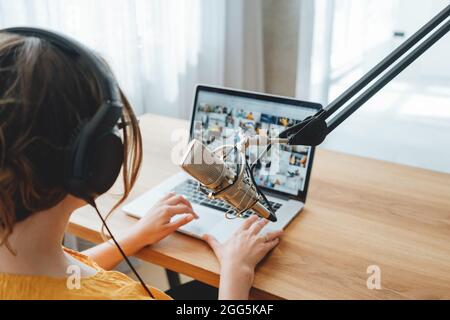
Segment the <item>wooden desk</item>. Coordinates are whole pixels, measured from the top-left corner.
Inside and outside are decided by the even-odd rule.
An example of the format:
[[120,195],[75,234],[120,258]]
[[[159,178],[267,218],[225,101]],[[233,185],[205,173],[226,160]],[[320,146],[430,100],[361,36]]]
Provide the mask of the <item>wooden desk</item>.
[[[309,299],[427,299],[450,298],[450,175],[442,174],[318,149],[313,171],[310,191],[305,210],[287,229],[281,243],[257,269],[252,296],[258,298]],[[206,244],[199,240],[177,233],[155,245],[147,248],[138,254],[138,258],[187,275],[216,287],[219,282],[219,266],[212,252]],[[188,122],[148,114],[141,121],[145,153],[142,173],[130,200],[159,183],[177,171],[177,166],[170,161],[171,147],[177,143],[170,140],[175,129],[188,129]],[[99,234],[100,224],[93,210],[84,207],[73,215],[69,228],[70,233],[94,242],[101,242]],[[118,234],[136,222],[119,210],[108,220],[112,230]],[[368,277],[367,268],[372,265],[381,267],[381,280],[382,290],[368,290],[366,283]],[[106,195],[99,200],[99,208],[105,213],[119,197]]]

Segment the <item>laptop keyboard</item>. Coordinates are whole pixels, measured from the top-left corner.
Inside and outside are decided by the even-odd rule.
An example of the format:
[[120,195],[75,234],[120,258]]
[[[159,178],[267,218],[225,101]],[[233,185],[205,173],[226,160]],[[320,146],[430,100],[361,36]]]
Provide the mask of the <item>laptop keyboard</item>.
[[[236,211],[232,209],[232,207],[224,201],[217,199],[210,199],[204,194],[197,189],[198,183],[193,180],[188,179],[184,182],[176,187],[172,192],[182,195],[189,201],[192,203],[205,206],[214,209],[224,212],[228,212],[228,214],[232,215],[236,215]],[[275,212],[281,208],[282,204],[275,202],[270,201],[272,207]],[[252,213],[248,211],[243,214],[244,219],[245,218],[249,217]]]

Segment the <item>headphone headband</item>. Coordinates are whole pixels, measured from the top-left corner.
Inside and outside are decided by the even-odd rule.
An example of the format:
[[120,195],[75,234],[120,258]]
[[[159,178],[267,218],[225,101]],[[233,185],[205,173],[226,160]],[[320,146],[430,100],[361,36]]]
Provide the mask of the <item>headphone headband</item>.
[[62,35],[56,32],[30,27],[12,27],[0,31],[29,37],[34,37],[45,40],[49,42],[63,51],[74,59],[79,59],[87,64],[94,74],[98,82],[102,97],[102,101],[121,102],[120,95],[116,79],[106,65],[98,57],[94,55],[92,51],[82,44],[75,40]]

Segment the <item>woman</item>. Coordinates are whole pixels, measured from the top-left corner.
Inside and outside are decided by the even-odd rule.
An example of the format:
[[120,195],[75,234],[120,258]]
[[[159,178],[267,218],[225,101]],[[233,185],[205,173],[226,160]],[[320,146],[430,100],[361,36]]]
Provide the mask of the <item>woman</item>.
[[[145,289],[124,274],[111,270],[123,259],[117,248],[106,242],[82,253],[75,252],[62,247],[61,243],[71,214],[87,203],[65,192],[63,181],[64,175],[63,152],[73,133],[83,120],[91,118],[96,112],[101,100],[92,72],[82,63],[72,59],[63,52],[44,40],[1,33],[0,42],[0,299],[149,299]],[[259,233],[267,222],[253,217],[246,220],[244,224],[228,242],[220,244],[210,236],[205,235],[205,241],[210,244],[220,263],[221,271],[219,299],[247,299],[253,281],[255,265],[278,243],[281,232],[272,233],[263,239]],[[197,217],[191,205],[185,198],[169,193],[142,219],[117,239],[127,255],[133,255],[145,246],[154,244]],[[126,98],[122,95],[125,119],[132,124],[124,130],[124,151],[126,160],[122,170],[124,190],[124,195],[114,207],[118,207],[126,199],[136,180],[141,165],[142,155],[141,137],[135,116]],[[81,276],[79,285],[72,286],[67,273],[74,269]],[[156,299],[169,299],[166,294],[154,288],[148,287]]]

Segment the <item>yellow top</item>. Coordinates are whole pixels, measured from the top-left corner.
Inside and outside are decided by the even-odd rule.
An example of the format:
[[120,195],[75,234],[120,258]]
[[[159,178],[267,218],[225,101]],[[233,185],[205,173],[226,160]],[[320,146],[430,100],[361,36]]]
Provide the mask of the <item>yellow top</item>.
[[[90,258],[80,253],[67,249],[63,249],[70,255],[81,262],[97,270],[97,273],[92,277],[81,278],[78,288],[68,289],[74,285],[68,285],[68,278],[54,278],[46,276],[31,276],[6,274],[0,273],[0,300],[108,300],[148,300],[150,298],[140,284],[122,273],[114,271],[106,271],[99,266]],[[153,287],[148,287],[156,299],[167,300],[172,299],[163,292]]]

